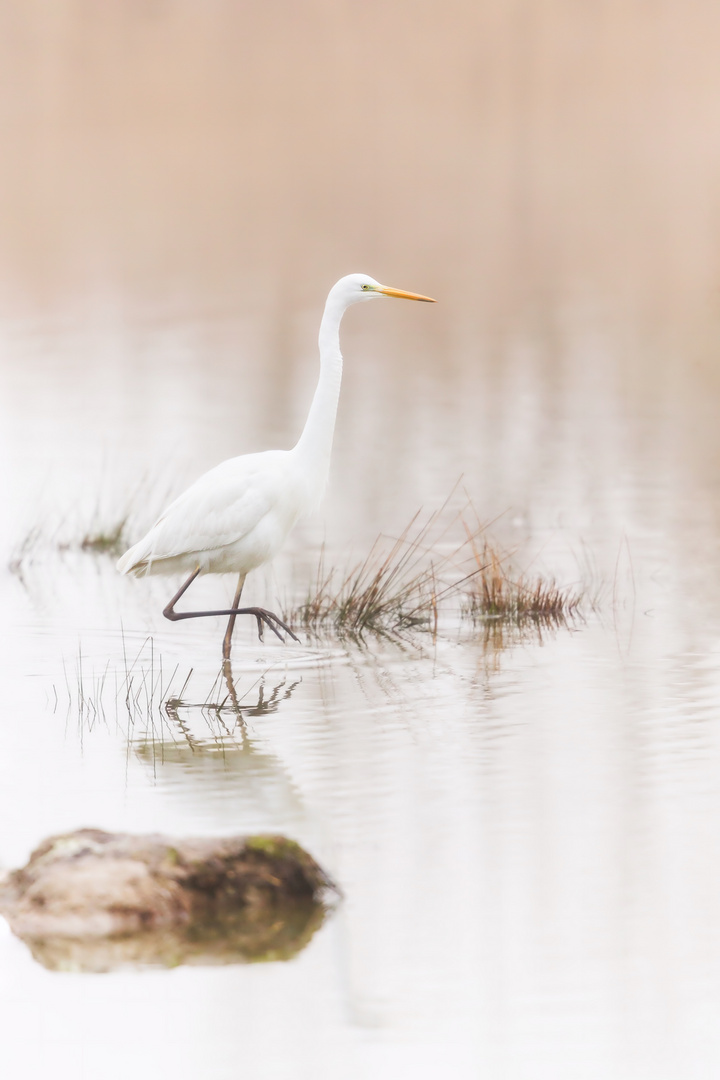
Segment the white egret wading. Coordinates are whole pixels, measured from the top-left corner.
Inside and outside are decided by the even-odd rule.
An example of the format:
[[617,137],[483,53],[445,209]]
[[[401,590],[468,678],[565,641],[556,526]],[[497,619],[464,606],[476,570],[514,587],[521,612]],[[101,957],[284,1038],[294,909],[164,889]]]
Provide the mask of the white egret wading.
[[[297,444],[289,451],[269,451],[230,458],[206,473],[171,504],[143,539],[127,551],[117,563],[119,572],[131,575],[189,573],[188,577],[162,613],[170,620],[226,615],[230,617],[223,645],[223,657],[229,658],[235,618],[241,613],[255,616],[261,640],[264,623],[283,641],[279,628],[298,640],[290,628],[277,615],[260,607],[238,607],[246,574],[276,556],[299,517],[317,506],[326,488],[342,373],[342,357],[339,344],[339,326],[346,309],[352,304],[388,296],[433,303],[432,298],[383,286],[369,276],[354,274],[339,279],[328,295],[319,332],[320,376],[305,426]],[[175,605],[199,574],[235,572],[240,574],[232,608],[214,611],[175,612]]]

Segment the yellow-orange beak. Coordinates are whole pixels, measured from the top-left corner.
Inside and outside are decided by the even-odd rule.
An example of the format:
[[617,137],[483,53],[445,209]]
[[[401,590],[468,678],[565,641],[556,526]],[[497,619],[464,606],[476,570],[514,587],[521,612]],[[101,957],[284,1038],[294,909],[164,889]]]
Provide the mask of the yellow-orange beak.
[[376,291],[390,297],[401,298],[411,300],[427,302],[436,302],[434,299],[423,295],[383,286],[380,286]]

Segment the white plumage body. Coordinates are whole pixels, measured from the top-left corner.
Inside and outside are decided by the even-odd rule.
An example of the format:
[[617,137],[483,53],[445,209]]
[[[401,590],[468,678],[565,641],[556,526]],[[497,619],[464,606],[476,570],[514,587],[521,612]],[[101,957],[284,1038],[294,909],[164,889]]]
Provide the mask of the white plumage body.
[[170,505],[143,539],[126,552],[118,563],[119,572],[132,575],[190,573],[200,566],[202,573],[247,573],[275,557],[310,500],[307,480],[297,461],[295,450],[249,454],[226,460],[202,476]]

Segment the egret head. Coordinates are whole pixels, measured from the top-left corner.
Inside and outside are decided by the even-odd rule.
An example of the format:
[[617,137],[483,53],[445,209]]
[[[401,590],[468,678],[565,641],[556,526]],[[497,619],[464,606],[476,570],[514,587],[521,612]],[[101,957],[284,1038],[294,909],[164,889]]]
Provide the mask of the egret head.
[[330,295],[346,306],[355,303],[382,297],[393,297],[428,302],[435,302],[432,298],[422,295],[385,286],[367,275],[361,274],[351,274],[339,280],[331,291]]

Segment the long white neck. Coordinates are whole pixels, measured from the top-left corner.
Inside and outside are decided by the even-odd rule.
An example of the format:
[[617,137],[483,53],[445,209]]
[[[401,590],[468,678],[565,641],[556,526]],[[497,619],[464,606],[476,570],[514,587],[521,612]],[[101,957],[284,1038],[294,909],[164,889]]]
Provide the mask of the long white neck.
[[331,291],[326,303],[319,333],[320,374],[317,386],[304,428],[294,451],[307,476],[313,499],[319,501],[327,483],[342,375],[343,362],[339,342],[339,327],[348,303]]

